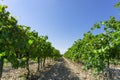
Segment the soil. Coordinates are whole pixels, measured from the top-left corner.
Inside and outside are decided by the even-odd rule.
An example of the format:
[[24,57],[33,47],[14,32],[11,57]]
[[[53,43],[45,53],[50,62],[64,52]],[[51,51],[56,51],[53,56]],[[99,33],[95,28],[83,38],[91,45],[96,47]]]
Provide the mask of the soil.
[[[102,80],[104,79],[100,76],[94,76],[93,77],[92,72],[91,70],[87,71],[82,70],[82,65],[77,63],[74,63],[69,60],[65,58],[62,59],[58,61],[51,61],[53,62],[49,61],[47,62],[44,68],[42,68],[38,73],[37,70],[37,63],[34,63],[30,64],[30,70],[31,74],[28,80]],[[6,67],[4,67],[2,79],[0,80],[26,80],[25,75],[26,77],[26,71],[27,73],[26,69],[22,68],[16,69],[12,69],[11,65],[10,65]],[[120,74],[120,70],[112,69],[110,69],[114,71],[116,70],[118,76],[116,76],[118,77],[112,80],[120,80],[119,78]]]

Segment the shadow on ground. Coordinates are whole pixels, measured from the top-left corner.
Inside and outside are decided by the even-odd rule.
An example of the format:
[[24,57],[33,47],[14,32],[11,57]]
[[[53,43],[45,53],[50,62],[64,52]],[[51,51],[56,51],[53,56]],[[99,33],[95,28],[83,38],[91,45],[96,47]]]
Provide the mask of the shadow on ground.
[[110,70],[111,74],[111,78],[114,80],[120,80],[120,69],[116,69],[112,68]]
[[60,61],[53,66],[47,71],[42,73],[40,72],[39,74],[41,75],[32,75],[31,80],[80,80],[74,73],[70,71],[70,69],[65,66],[65,62],[62,60]]

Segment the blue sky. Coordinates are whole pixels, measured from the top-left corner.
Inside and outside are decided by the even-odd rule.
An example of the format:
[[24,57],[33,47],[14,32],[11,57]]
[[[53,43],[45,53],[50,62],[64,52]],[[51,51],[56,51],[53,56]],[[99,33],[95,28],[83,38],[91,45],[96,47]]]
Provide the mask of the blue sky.
[[[83,38],[83,34],[88,31],[90,30],[90,29],[94,24],[95,23],[101,21],[108,20],[110,16],[114,16],[119,17],[119,10],[115,9],[114,6],[119,0],[4,0],[2,3],[0,0],[0,3],[8,5],[8,9],[7,10],[11,12],[13,16],[18,16],[17,21],[18,19],[19,24],[30,26],[32,30],[36,30],[39,34],[40,35],[48,35],[49,39],[52,43],[52,45],[61,51],[61,53],[64,53],[74,42],[76,40],[80,38]],[[98,33],[102,32],[100,31],[94,31],[95,34]]]

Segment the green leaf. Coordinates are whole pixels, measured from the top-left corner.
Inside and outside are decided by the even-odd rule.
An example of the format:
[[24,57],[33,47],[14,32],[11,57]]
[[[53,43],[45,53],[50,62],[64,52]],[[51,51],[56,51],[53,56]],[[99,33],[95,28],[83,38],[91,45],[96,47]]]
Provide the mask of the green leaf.
[[33,42],[33,40],[29,39],[28,43],[31,45]]
[[0,14],[2,11],[2,5],[0,3]]
[[3,53],[0,53],[0,58],[4,56],[5,56],[5,52],[1,52]]
[[104,23],[106,22],[102,22],[102,25],[106,24]]

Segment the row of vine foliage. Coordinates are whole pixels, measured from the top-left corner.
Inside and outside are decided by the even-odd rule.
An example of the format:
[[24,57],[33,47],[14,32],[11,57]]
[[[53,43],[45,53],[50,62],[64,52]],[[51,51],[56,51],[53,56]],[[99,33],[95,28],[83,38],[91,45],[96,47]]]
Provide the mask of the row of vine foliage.
[[[110,62],[115,62],[115,61],[120,59],[120,21],[115,18],[116,17],[111,16],[109,20],[105,21],[102,21],[98,23],[94,24],[94,25],[91,29],[91,30],[84,34],[84,35],[83,39],[79,39],[76,41],[74,43],[69,49],[65,52],[64,57],[68,58],[74,61],[81,62],[84,64],[84,69],[92,69],[94,74],[102,73],[105,71],[103,70],[107,67],[108,69],[110,65]],[[95,30],[95,29],[99,30],[103,30],[105,32],[101,33],[95,35],[91,32]],[[115,7],[119,7],[120,5],[120,1],[119,3],[115,5]]]
[[42,62],[43,64],[41,66],[43,65],[44,68],[46,58],[58,59],[61,56],[59,50],[55,49],[52,45],[51,42],[47,41],[48,37],[46,36],[39,36],[37,32],[36,31],[32,31],[31,32],[30,27],[23,25],[19,25],[17,19],[16,21],[15,17],[11,16],[11,13],[5,9],[8,7],[4,5],[0,5],[0,79],[2,76],[4,62],[4,58],[5,59],[11,63],[13,68],[23,67],[27,67],[26,68],[28,72],[28,76],[30,72],[29,67],[29,61],[32,60],[37,60],[38,64],[38,70],[39,72],[40,63]]

